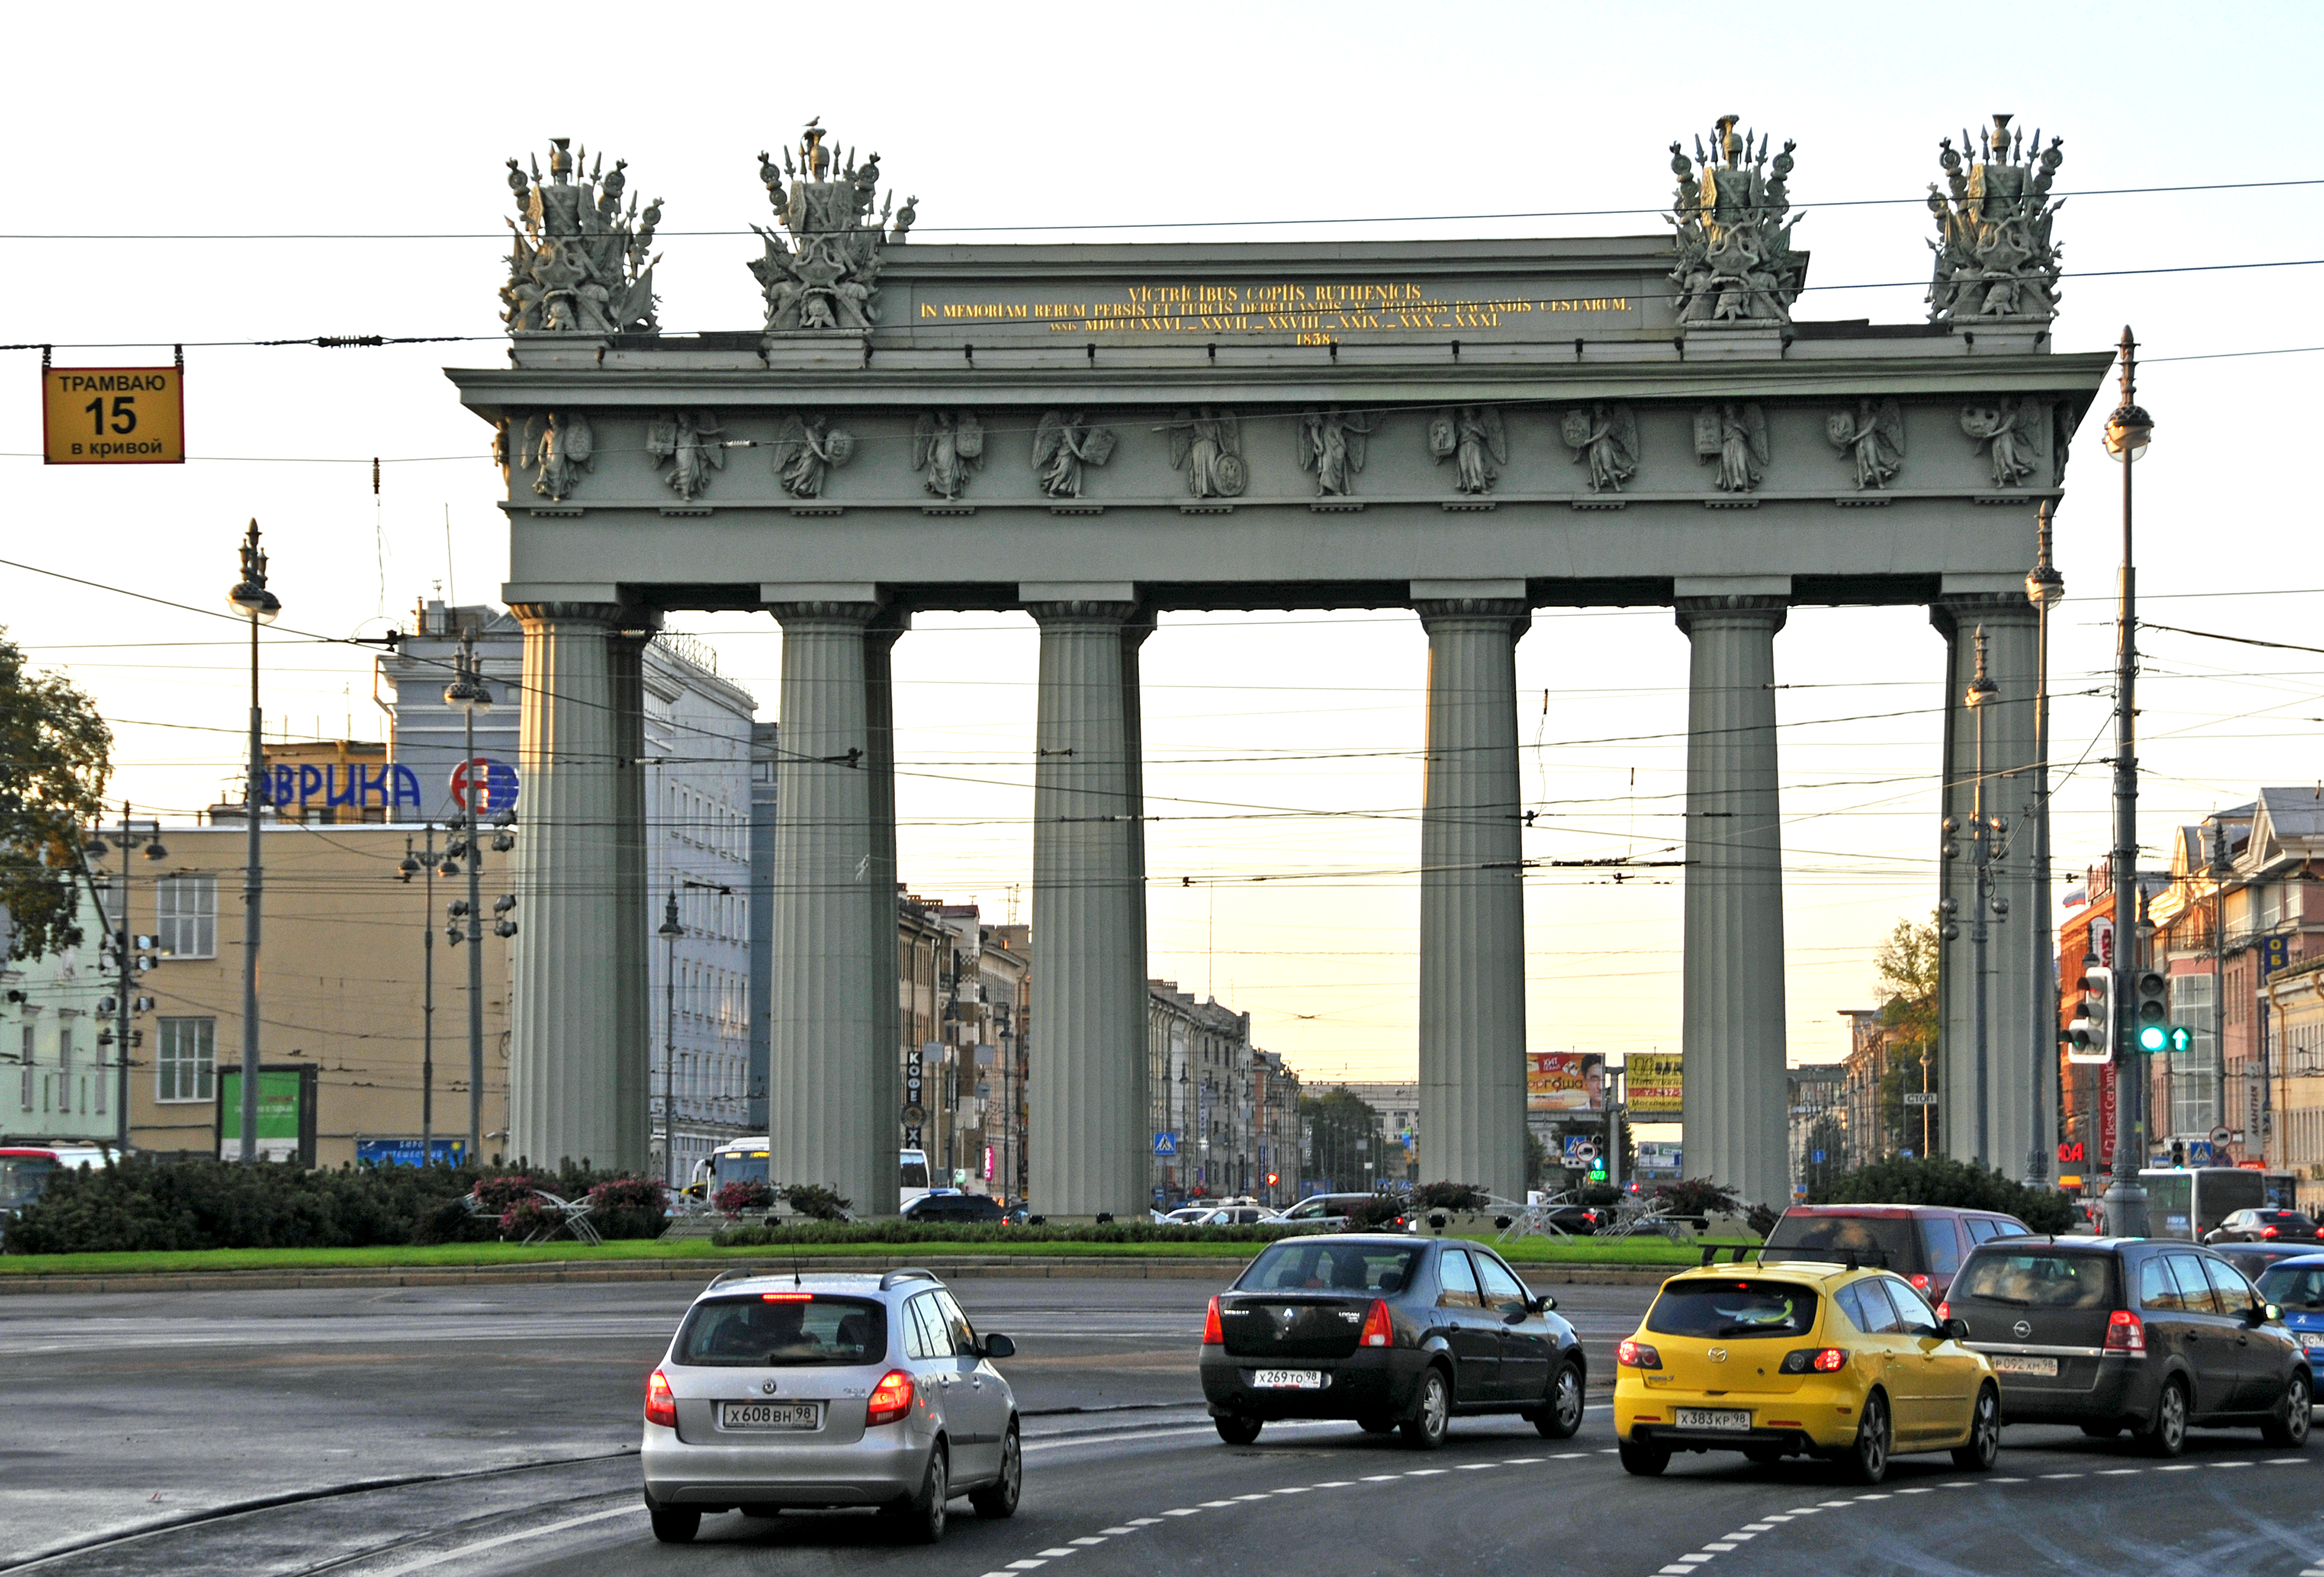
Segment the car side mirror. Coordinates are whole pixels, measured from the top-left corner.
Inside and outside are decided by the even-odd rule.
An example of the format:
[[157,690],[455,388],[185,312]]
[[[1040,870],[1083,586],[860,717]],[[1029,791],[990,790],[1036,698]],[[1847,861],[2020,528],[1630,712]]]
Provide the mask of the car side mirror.
[[1014,1356],[1016,1350],[1012,1340],[1004,1333],[988,1333],[979,1344],[979,1356],[988,1359],[1005,1359]]
[[1966,1321],[1957,1317],[1949,1317],[1942,1322],[1940,1330],[1944,1338],[1959,1341],[1966,1338],[1969,1333],[1969,1326]]
[[1530,1299],[1528,1305],[1529,1311],[1536,1314],[1554,1310],[1557,1306],[1555,1299],[1549,1295],[1540,1295]]
[[2268,1323],[2280,1322],[2283,1316],[2280,1305],[2270,1303],[2264,1305],[2262,1310],[2264,1321]]

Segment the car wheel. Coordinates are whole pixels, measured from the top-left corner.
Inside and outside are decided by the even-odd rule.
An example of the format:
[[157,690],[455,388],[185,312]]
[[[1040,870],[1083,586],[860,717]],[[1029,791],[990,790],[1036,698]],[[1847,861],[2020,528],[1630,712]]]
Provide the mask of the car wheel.
[[2312,1388],[2304,1362],[2290,1378],[2278,1410],[2262,1424],[2263,1438],[2268,1445],[2293,1449],[2304,1449],[2310,1432],[2313,1403]]
[[1576,1434],[1582,1422],[1584,1411],[1584,1385],[1578,1365],[1569,1362],[1561,1364],[1551,1386],[1547,1406],[1532,1418],[1539,1434],[1550,1439],[1567,1439]]
[[1397,1427],[1397,1422],[1393,1417],[1380,1415],[1369,1415],[1357,1419],[1360,1428],[1368,1434],[1384,1435],[1395,1433]]
[[2138,1444],[2150,1455],[2174,1458],[2183,1451],[2188,1425],[2189,1398],[2185,1380],[2174,1376],[2164,1382],[2153,1419],[2135,1432]]
[[1990,1471],[1997,1457],[2001,1430],[2001,1416],[1997,1390],[1989,1384],[1980,1388],[1975,1405],[1969,1440],[1950,1452],[1956,1466],[1973,1471]]
[[1013,1517],[1020,1499],[1022,1480],[1022,1450],[1019,1426],[1012,1418],[1003,1439],[1000,1475],[991,1484],[971,1492],[969,1498],[972,1508],[982,1517],[999,1519]]
[[698,1509],[654,1506],[649,1508],[653,1534],[659,1543],[682,1545],[691,1543],[698,1533],[702,1514]]
[[931,1452],[927,1475],[920,1493],[902,1503],[893,1513],[897,1531],[906,1542],[934,1545],[943,1538],[945,1528],[950,1491],[945,1449],[940,1442]]
[[1670,1462],[1670,1452],[1666,1450],[1625,1440],[1618,1443],[1619,1462],[1625,1471],[1637,1476],[1651,1477],[1663,1475]]
[[1245,1445],[1255,1442],[1261,1433],[1263,1421],[1258,1418],[1240,1416],[1222,1416],[1213,1419],[1216,1430],[1222,1441],[1232,1445]]
[[1399,1425],[1406,1445],[1422,1450],[1436,1450],[1443,1445],[1448,1434],[1451,1406],[1450,1389],[1443,1370],[1433,1366],[1424,1372],[1412,1414]]
[[1843,1459],[1844,1471],[1854,1482],[1874,1486],[1884,1480],[1887,1470],[1892,1440],[1888,1405],[1883,1393],[1876,1391],[1868,1394],[1862,1408],[1855,1441]]

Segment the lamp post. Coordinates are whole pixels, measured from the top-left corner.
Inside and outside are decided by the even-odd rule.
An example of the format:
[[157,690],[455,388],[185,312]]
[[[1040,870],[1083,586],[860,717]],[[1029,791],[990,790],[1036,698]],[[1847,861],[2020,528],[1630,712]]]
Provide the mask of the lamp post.
[[2224,1048],[2224,901],[2227,881],[2233,874],[2234,863],[2227,852],[2225,823],[2214,818],[2207,869],[2213,889],[2212,941],[2213,945],[2213,1047],[2210,1060],[2216,1070],[2217,1107],[2213,1118],[2215,1127],[2225,1122],[2226,1114],[2226,1090]]
[[[475,775],[475,727],[476,714],[491,710],[493,696],[475,669],[473,631],[464,630],[455,679],[443,692],[446,704],[461,711],[464,717],[464,768],[467,783],[465,805],[455,818],[458,835],[447,846],[447,865],[454,855],[465,856],[467,897],[456,913],[448,934],[455,946],[465,939],[470,949],[467,961],[469,1112],[467,1144],[471,1163],[481,1156],[484,1061],[482,955],[480,807],[487,785]],[[457,922],[465,918],[465,934]]]
[[2029,1186],[2044,1187],[2049,1175],[2049,1144],[2056,1128],[2044,1120],[2049,1071],[2057,1065],[2057,1017],[2050,947],[2051,888],[2049,723],[2047,624],[2050,611],[2064,595],[2063,579],[2052,562],[2052,504],[2045,499],[2038,515],[2037,563],[2025,578],[2026,595],[2037,613],[2037,660],[2034,720],[2036,786],[2033,798],[2034,850],[2034,917],[2026,928],[2032,960],[2030,973],[2035,996],[2033,1031],[2031,1107],[2033,1131],[2026,1176]]
[[407,835],[407,852],[398,869],[399,881],[408,883],[424,870],[426,880],[423,928],[423,1058],[421,1074],[421,1167],[432,1164],[433,1028],[433,999],[434,889],[437,868],[432,821],[424,825],[425,846],[420,855],[414,855],[411,839]]
[[2111,1181],[2104,1198],[2108,1228],[2116,1236],[2144,1237],[2147,1233],[2147,1197],[2137,1178],[2145,1147],[2144,1081],[2131,1037],[2130,985],[2144,959],[2138,939],[2139,906],[2136,900],[2135,622],[2133,521],[2133,466],[2151,442],[2153,420],[2135,401],[2135,342],[2127,325],[2120,339],[2121,402],[2107,421],[2105,447],[2121,461],[2122,510],[2117,626],[2116,752],[2113,763],[2114,837],[2110,858],[2116,943],[2109,997],[2117,1006],[2115,1044],[2110,1047],[2116,1074],[2118,1112]]
[[259,627],[276,619],[282,604],[267,587],[267,554],[259,547],[261,534],[254,518],[240,550],[241,578],[228,592],[228,604],[248,618],[250,633],[250,697],[246,796],[245,907],[241,1074],[239,1162],[255,1163],[260,1062],[258,973],[261,941],[263,879],[259,816],[265,796],[260,702]]
[[677,940],[685,934],[679,919],[677,890],[673,889],[668,896],[664,918],[657,934],[665,941],[665,1053],[662,1106],[666,1185],[675,1191],[677,1187],[674,1130],[675,1005],[675,948]]

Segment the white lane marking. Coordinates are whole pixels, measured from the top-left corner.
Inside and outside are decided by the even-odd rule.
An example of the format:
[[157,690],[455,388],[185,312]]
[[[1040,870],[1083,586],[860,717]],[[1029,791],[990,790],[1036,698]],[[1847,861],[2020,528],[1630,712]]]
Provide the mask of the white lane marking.
[[1201,1508],[1213,1508],[1229,1507],[1236,1503],[1233,1499],[1222,1499],[1200,1503]]
[[1491,1469],[1500,1464],[1490,1462],[1460,1464],[1458,1471],[1483,1471]]
[[2306,1465],[2311,1459],[2306,1457],[2292,1458],[2264,1459],[2263,1465]]
[[1318,1489],[1345,1487],[1351,1487],[1354,1481],[1351,1480],[1330,1480],[1321,1482],[1312,1487]]
[[1894,1493],[1900,1495],[1914,1495],[1934,1492],[1932,1487],[1923,1486],[1901,1489]]
[[1738,1530],[1725,1536],[1728,1540],[1739,1543],[1756,1538],[1759,1535],[1756,1532],[1746,1530]]
[[1105,1536],[1084,1536],[1067,1541],[1073,1545],[1078,1546],[1093,1546],[1107,1542]]
[[1043,1559],[1054,1559],[1068,1556],[1077,1552],[1073,1548],[1056,1547],[1036,1552]]
[[1415,1477],[1428,1476],[1439,1476],[1450,1471],[1445,1469],[1423,1469],[1409,1471],[1402,1476]]
[[1231,1499],[1237,1502],[1248,1502],[1266,1499],[1269,1497],[1267,1493],[1251,1493],[1238,1496]]
[[1707,1551],[1720,1552],[1729,1552],[1737,1547],[1733,1542],[1722,1542],[1707,1543],[1702,1548]]
[[[1528,1465],[1536,1464],[1546,1459],[1530,1458],[1505,1459],[1501,1465]],[[1580,1456],[1586,1453],[1573,1452],[1575,1453],[1563,1453],[1560,1460],[1568,1457]]]
[[2250,1461],[2228,1461],[2212,1462],[2208,1465],[2213,1468],[2220,1469],[2245,1468],[2254,1465]]
[[2182,1462],[2158,1466],[2153,1471],[2174,1472],[2178,1471],[2199,1471],[2203,1464],[2200,1463]]
[[[1133,1526],[1118,1526],[1100,1529],[1101,1534],[1110,1536],[1116,1536],[1127,1535],[1136,1531]],[[1142,1523],[1149,1522],[1153,1519],[1139,1519]]]
[[374,1577],[394,1577],[443,1564],[485,1550],[546,1536],[570,1528],[627,1516],[644,1516],[646,1510],[642,1505],[626,1505],[618,1508],[575,1517],[530,1529],[463,1545],[456,1548],[424,1555],[374,1573]]
[[1383,1482],[1394,1480],[1402,1475],[1397,1474],[1366,1475],[1361,1481],[1370,1482]]
[[1997,1476],[1985,1480],[1989,1483],[2023,1483],[2029,1480],[2023,1477]]
[[1853,1498],[1856,1502],[1880,1500],[1891,1498],[1889,1494],[1885,1492],[1865,1494]]
[[1174,1517],[1198,1515],[1200,1508],[1183,1508],[1166,1510],[1162,1516]]
[[1129,1526],[1134,1527],[1141,1527],[1159,1525],[1160,1519],[1156,1517],[1140,1517],[1130,1519]]
[[2141,1473],[2146,1470],[2136,1468],[2118,1468],[2110,1470],[2099,1470],[2098,1476],[2134,1476]]
[[1036,1569],[1047,1563],[1046,1560],[1029,1558],[1010,1563],[1008,1569],[1011,1571],[1028,1571]]
[[1278,1496],[1311,1492],[1311,1486],[1292,1486],[1275,1489],[1269,1494]]
[[2039,1475],[2043,1480],[2074,1480],[2085,1476],[2081,1471],[2062,1471]]
[[1563,1461],[1582,1459],[1591,1453],[1578,1452],[1573,1452],[1557,1453],[1552,1460]]

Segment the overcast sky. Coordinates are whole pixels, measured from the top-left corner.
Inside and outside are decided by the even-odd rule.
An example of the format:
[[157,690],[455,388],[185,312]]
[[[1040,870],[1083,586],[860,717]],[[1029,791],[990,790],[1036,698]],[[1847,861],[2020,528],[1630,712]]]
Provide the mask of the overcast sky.
[[[2109,189],[2314,181],[2314,6],[1985,7],[1212,6],[517,7],[35,9],[11,21],[18,70],[0,110],[13,163],[0,341],[56,343],[59,364],[140,364],[187,344],[189,465],[45,469],[38,459],[37,351],[13,351],[0,386],[7,559],[110,586],[219,609],[247,518],[266,530],[285,626],[337,637],[404,622],[420,595],[495,596],[507,560],[499,477],[440,368],[503,361],[495,343],[337,350],[207,346],[199,342],[346,335],[495,336],[507,195],[503,163],[562,134],[628,161],[632,193],[664,198],[661,322],[674,331],[758,326],[747,223],[767,219],[755,160],[817,114],[841,143],[875,150],[927,239],[1010,240],[980,227],[1350,218],[1351,225],[1102,232],[1084,239],[1658,234],[1670,143],[1728,114],[1799,145],[1792,189],[1814,259],[1799,318],[1921,318],[1937,140],[2005,111],[2063,138],[2069,271],[2189,270],[2067,280],[2058,346],[2101,350],[2135,322],[2158,437],[2139,474],[2141,588],[2149,619],[2190,629],[2320,646],[2310,390],[2324,356],[2246,354],[2324,343],[2324,268],[2216,268],[2324,257],[2323,186],[2103,196]],[[1408,1077],[1413,1065],[1424,637],[1409,613],[1168,615],[1144,651],[1153,972],[1254,1011],[1258,1039],[1312,1075]],[[1941,644],[1919,608],[1794,610],[1779,641],[1792,1057],[1829,1061],[1846,1050],[1840,1010],[1868,1003],[1877,940],[1933,900]],[[1656,855],[1680,844],[1687,645],[1667,610],[1542,611],[1517,652],[1529,856]],[[901,872],[915,892],[1027,918],[1035,632],[1021,615],[924,616],[897,649]],[[37,661],[74,676],[115,722],[118,799],[184,816],[235,777],[245,678],[230,626],[14,568],[0,617]],[[2323,782],[2324,657],[2155,631],[2144,638],[2142,841],[2273,783]],[[1545,872],[1528,885],[1529,1038],[1537,1050],[1676,1047],[1681,890],[1670,871],[1616,887]],[[2053,621],[2056,756],[2081,766],[2061,792],[2054,840],[2061,873],[2103,853],[2118,480],[2098,439],[2110,384],[2074,446],[2058,547],[2070,595]],[[265,709],[295,736],[382,736],[367,659],[286,636],[268,641]],[[680,614],[772,715],[781,641],[770,619]],[[1400,217],[1611,210],[1587,217],[1397,223]]]

